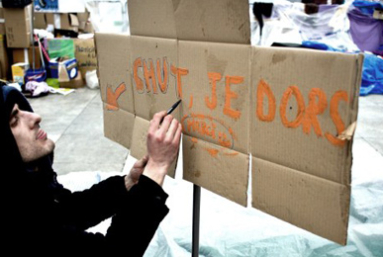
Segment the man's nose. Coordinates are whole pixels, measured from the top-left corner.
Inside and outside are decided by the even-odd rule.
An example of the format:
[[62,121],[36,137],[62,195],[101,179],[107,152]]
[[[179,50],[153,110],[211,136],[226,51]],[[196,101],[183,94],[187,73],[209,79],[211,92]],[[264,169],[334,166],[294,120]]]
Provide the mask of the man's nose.
[[41,116],[38,114],[34,113],[30,113],[31,121],[31,127],[33,127],[41,122]]

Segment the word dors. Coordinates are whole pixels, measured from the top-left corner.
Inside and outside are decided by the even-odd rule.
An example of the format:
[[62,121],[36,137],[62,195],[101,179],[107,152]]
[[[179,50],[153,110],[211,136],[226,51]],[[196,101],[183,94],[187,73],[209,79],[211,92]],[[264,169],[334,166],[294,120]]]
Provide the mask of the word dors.
[[[309,134],[312,127],[317,137],[322,137],[323,133],[317,118],[317,116],[323,114],[328,105],[326,93],[322,89],[316,88],[311,89],[308,96],[309,99],[307,107],[305,104],[304,98],[300,90],[297,86],[293,85],[286,89],[281,99],[279,110],[281,122],[287,128],[296,128],[302,125],[303,132]],[[259,120],[266,122],[272,122],[275,118],[277,108],[275,96],[268,83],[261,79],[258,84],[256,98],[257,102],[256,109],[256,115]],[[339,90],[332,95],[330,102],[330,116],[336,128],[338,135],[342,133],[346,128],[338,110],[340,101],[344,101],[348,104],[348,95],[346,91]],[[296,117],[293,121],[288,120],[286,113],[286,109],[289,101],[292,96],[294,96],[297,103],[298,109]],[[344,146],[347,142],[338,138],[327,132],[323,134],[331,144],[338,146]],[[268,103],[268,112],[266,115],[263,106],[263,101],[266,96]]]

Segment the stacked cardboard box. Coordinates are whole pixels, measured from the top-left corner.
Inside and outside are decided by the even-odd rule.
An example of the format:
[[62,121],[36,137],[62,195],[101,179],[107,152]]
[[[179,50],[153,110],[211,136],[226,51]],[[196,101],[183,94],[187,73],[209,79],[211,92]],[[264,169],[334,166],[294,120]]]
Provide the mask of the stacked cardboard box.
[[32,5],[28,5],[27,7],[23,8],[4,8],[5,28],[6,28],[7,46],[10,48],[28,48],[31,44],[31,31],[32,23],[31,21]]

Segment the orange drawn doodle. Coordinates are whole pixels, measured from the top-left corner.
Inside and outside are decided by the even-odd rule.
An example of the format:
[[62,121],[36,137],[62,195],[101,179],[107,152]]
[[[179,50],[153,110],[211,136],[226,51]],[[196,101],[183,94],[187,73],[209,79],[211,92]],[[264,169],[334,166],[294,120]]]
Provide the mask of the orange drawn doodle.
[[230,86],[233,84],[239,84],[243,83],[244,79],[244,77],[238,76],[226,76],[225,92],[226,94],[224,108],[223,113],[232,118],[237,119],[240,117],[241,113],[240,111],[232,109],[231,106],[231,99],[235,99],[238,98],[238,94],[230,90]]
[[216,86],[217,81],[221,80],[222,76],[220,73],[212,72],[208,72],[209,82],[209,83],[211,86],[212,90],[212,94],[211,101],[210,101],[208,96],[205,97],[205,102],[207,107],[212,110],[216,108],[217,104],[217,97],[216,90],[217,84]]
[[[339,136],[345,129],[345,125],[341,118],[338,110],[339,106],[339,102],[342,100],[348,103],[348,95],[346,91],[339,90],[332,97],[330,103],[330,115],[336,127],[337,133]],[[327,132],[326,131],[325,136],[330,143],[337,146],[343,146],[347,143],[346,142],[345,140],[341,140]]]
[[191,115],[186,115],[182,118],[181,123],[183,127],[184,132],[191,134],[197,134],[201,139],[212,142],[216,143],[221,146],[232,149],[234,146],[234,140],[236,137],[232,129],[227,126],[224,121],[207,115],[199,114],[189,114]]
[[[305,108],[304,100],[302,94],[297,86],[294,86],[296,85],[288,87],[288,88],[283,95],[281,100],[280,109],[280,115],[282,122],[283,125],[288,128],[294,128],[298,127],[301,123],[302,121]],[[298,106],[298,110],[297,115],[294,121],[289,121],[286,116],[286,108],[291,95],[294,95],[296,99]]]
[[[258,85],[257,90],[257,104],[256,113],[259,120],[269,122],[273,121],[275,117],[276,109],[276,100],[274,95],[269,85],[262,79],[261,79]],[[266,115],[264,114],[263,105],[263,101],[265,96],[267,97],[268,101],[268,114]]]
[[107,110],[111,111],[115,111],[119,110],[119,105],[117,100],[126,89],[126,87],[125,83],[121,83],[116,89],[113,93],[112,87],[108,85],[107,88],[107,93],[106,106]]
[[217,149],[211,148],[205,147],[207,148],[203,148],[213,157],[217,157],[219,150]]
[[[302,123],[303,132],[307,134],[309,134],[312,126],[314,130],[314,131],[318,137],[322,137],[322,131],[320,127],[320,125],[318,121],[317,116],[323,113],[327,107],[327,101],[326,96],[324,91],[318,88],[312,88],[309,94],[309,101],[308,106],[305,111],[304,117]],[[315,100],[318,99],[318,101]]]

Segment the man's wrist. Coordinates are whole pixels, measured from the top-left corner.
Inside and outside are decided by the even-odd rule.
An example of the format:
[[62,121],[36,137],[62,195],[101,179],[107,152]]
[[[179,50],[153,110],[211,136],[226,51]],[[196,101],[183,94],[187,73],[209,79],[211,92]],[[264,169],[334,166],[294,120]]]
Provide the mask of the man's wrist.
[[154,162],[149,159],[149,160],[146,166],[145,167],[143,174],[157,183],[161,186],[162,186],[163,182],[169,168],[169,165],[165,164],[161,164]]
[[135,185],[135,184],[132,179],[131,179],[129,175],[126,175],[124,178],[124,183],[127,190],[128,191],[130,190],[133,185]]

